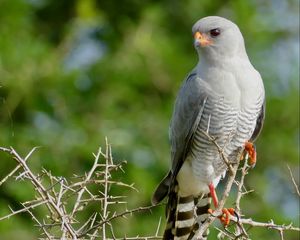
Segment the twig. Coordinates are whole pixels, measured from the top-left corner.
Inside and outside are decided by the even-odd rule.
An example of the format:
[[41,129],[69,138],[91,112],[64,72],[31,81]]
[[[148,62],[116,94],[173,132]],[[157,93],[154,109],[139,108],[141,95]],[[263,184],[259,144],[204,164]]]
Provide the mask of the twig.
[[216,138],[214,138],[207,133],[206,131],[202,130],[200,131],[215,145],[218,151],[227,167],[230,174],[231,175],[235,174],[234,171],[234,170],[230,162],[226,156],[225,156],[223,148],[221,148],[221,146],[217,143]]
[[108,168],[109,163],[108,160],[110,156],[108,153],[109,149],[108,143],[106,138],[106,145],[105,164],[104,185],[104,197],[103,206],[102,217],[103,221],[102,234],[102,238],[105,239],[106,239],[106,223],[110,221],[107,221],[108,215],[107,211],[108,207],[108,199],[107,201],[108,193],[108,187],[109,171],[109,166]]
[[300,228],[298,227],[294,227],[292,224],[292,223],[288,225],[282,224],[284,225],[279,225],[275,224],[272,220],[269,222],[268,223],[260,222],[255,221],[250,218],[249,219],[245,219],[241,218],[237,219],[236,217],[232,216],[231,215],[231,220],[235,222],[240,222],[246,225],[249,225],[253,227],[261,227],[265,228],[278,230],[283,231],[287,230],[296,231],[300,232]]
[[29,206],[25,206],[25,207],[19,210],[14,211],[14,210],[11,209],[12,213],[9,214],[0,218],[0,221],[7,219],[17,214],[24,212],[29,212],[30,209],[33,209],[37,207],[45,204],[46,202],[47,204],[47,200],[43,200],[43,201],[38,202]]
[[160,229],[161,222],[161,218],[160,216],[157,228],[155,235],[156,236],[158,236],[159,229]]
[[49,240],[53,239],[51,235],[50,234],[43,225],[43,224],[40,223],[40,222],[34,214],[28,209],[27,211],[31,216],[34,221],[37,222],[38,226],[42,229],[44,233],[47,237]]
[[245,157],[243,167],[241,169],[241,175],[240,180],[238,183],[236,180],[236,182],[238,189],[235,204],[235,210],[238,215],[242,214],[241,213],[240,203],[242,196],[246,193],[243,191],[244,185],[245,176],[248,174],[248,167],[247,160]]
[[287,167],[289,171],[291,179],[295,189],[298,196],[300,197],[300,192],[299,187],[296,182],[292,172],[288,164]]
[[47,200],[47,206],[48,206],[55,211],[62,220],[62,223],[72,237],[74,239],[78,239],[77,238],[76,234],[71,225],[70,225],[68,220],[54,200],[52,196],[49,195],[45,188],[33,173],[26,163],[23,158],[20,157],[16,151],[12,148],[11,149],[11,153],[16,161],[22,165],[22,167],[30,179],[30,180],[39,194],[42,198],[43,200]]
[[284,240],[284,234],[283,230],[279,230],[280,238],[282,240]]
[[21,167],[20,163],[19,165],[18,165],[8,174],[0,181],[0,186],[5,182],[7,181],[9,177],[13,176]]
[[199,228],[197,235],[202,236],[203,234],[212,223],[213,223],[217,216],[221,215],[222,213],[221,209],[224,207],[226,200],[228,197],[237,172],[238,168],[238,164],[235,164],[233,167],[233,171],[231,175],[229,175],[228,179],[225,186],[221,201],[220,201],[218,206],[213,215],[209,216],[207,219]]
[[[15,174],[22,166],[21,164],[18,164],[15,168],[0,181],[0,187],[6,180],[7,182],[7,179]],[[27,160],[38,147],[34,147],[27,155],[24,159],[25,163]],[[7,148],[1,147],[0,146],[0,150],[6,152],[11,153],[9,154],[13,154],[12,150]]]
[[72,211],[71,215],[72,219],[75,213],[78,209],[79,205],[80,205],[82,196],[86,189],[86,187],[85,187],[88,181],[90,181],[91,178],[95,171],[97,167],[100,155],[101,149],[100,147],[98,151],[98,152],[95,158],[94,163],[92,167],[87,175],[85,179],[81,184],[83,183],[83,185],[81,185],[81,188],[79,192],[78,191],[78,195]]
[[85,236],[88,233],[92,231],[97,228],[101,227],[105,224],[112,221],[112,220],[132,214],[136,212],[147,211],[149,211],[154,208],[160,206],[164,204],[158,204],[156,205],[152,205],[144,207],[140,207],[133,209],[124,211],[124,212],[117,214],[114,215],[107,219],[100,222],[89,229],[88,229],[79,235],[79,237]]
[[[250,191],[243,191],[244,185],[245,176],[248,174],[248,168],[249,170],[248,163],[248,153],[244,158],[244,163],[241,169],[241,174],[240,181],[235,181],[237,185],[238,188],[237,193],[235,204],[235,211],[238,216],[241,216],[241,211],[240,202],[242,197]],[[240,236],[244,236],[248,239],[249,238],[248,234],[246,230],[241,222],[237,222],[237,224],[235,230],[235,235]]]
[[[160,226],[160,220],[154,236],[144,237],[139,236],[135,237],[126,237],[119,238],[114,234],[112,221],[135,213],[141,211],[149,210],[156,206],[143,207],[137,208],[119,213],[111,208],[118,205],[128,203],[124,200],[127,196],[118,196],[109,194],[112,186],[129,188],[138,191],[133,185],[112,179],[112,171],[125,171],[121,168],[125,161],[114,165],[113,161],[111,148],[106,138],[106,151],[103,153],[99,147],[97,154],[93,154],[95,158],[93,165],[86,175],[74,178],[75,182],[69,183],[66,178],[53,176],[49,171],[42,169],[41,174],[35,174],[27,164],[27,160],[36,148],[33,148],[24,159],[12,148],[8,148],[0,147],[0,151],[8,152],[18,164],[5,178],[1,180],[0,185],[8,181],[10,177],[14,177],[14,179],[29,180],[33,187],[36,194],[35,199],[24,201],[22,209],[15,211],[11,209],[11,213],[1,218],[0,221],[6,219],[23,212],[27,212],[37,224],[34,225],[39,227],[47,239],[88,239],[90,240],[98,238],[109,239],[113,236],[113,239],[162,239],[158,234],[158,230]],[[96,201],[98,208],[86,221],[82,221],[82,216],[78,217],[78,213],[84,210]],[[45,220],[37,216],[32,210],[44,205],[49,210]],[[106,225],[110,228],[110,237],[108,234]],[[100,159],[104,160],[104,164],[100,162]]]

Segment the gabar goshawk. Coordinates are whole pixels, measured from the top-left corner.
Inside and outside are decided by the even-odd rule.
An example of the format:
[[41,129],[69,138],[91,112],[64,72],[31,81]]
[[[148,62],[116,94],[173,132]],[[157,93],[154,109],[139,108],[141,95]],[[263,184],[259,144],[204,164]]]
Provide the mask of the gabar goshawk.
[[[178,239],[183,240],[197,238],[192,233],[207,219],[211,198],[216,208],[218,203],[214,192],[222,176],[226,173],[227,167],[218,149],[208,136],[215,139],[216,143],[221,147],[226,158],[233,162],[237,160],[239,152],[243,149],[248,150],[253,165],[255,161],[256,153],[252,144],[260,133],[263,124],[265,108],[265,95],[264,86],[260,75],[251,64],[246,52],[243,37],[237,25],[225,18],[214,16],[210,16],[201,19],[194,24],[192,31],[194,38],[194,45],[199,57],[199,62],[186,78],[179,91],[175,104],[169,131],[171,147],[171,169],[157,188],[152,199],[152,204],[157,204],[167,196],[168,200],[166,209],[167,219],[167,224],[164,234],[164,240]],[[205,233],[200,239],[206,239],[208,233]]]

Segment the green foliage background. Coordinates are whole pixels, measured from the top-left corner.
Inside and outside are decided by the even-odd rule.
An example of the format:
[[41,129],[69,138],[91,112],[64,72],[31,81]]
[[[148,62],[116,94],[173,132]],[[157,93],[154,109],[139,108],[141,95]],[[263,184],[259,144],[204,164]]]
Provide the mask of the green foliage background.
[[[152,192],[169,167],[168,126],[176,93],[185,76],[198,61],[192,44],[191,27],[196,20],[207,15],[220,15],[231,19],[239,25],[244,35],[249,56],[253,64],[260,72],[264,80],[267,96],[267,107],[265,127],[257,143],[258,161],[256,168],[247,176],[247,187],[256,191],[243,199],[242,206],[245,215],[259,221],[267,221],[272,218],[278,224],[294,222],[299,227],[299,200],[294,193],[287,167],[289,163],[299,184],[299,0],[278,1],[236,0],[183,0],[148,0],[144,1],[132,0],[67,0],[58,1],[44,0],[0,0],[0,140],[2,146],[11,146],[24,155],[35,146],[41,146],[30,160],[31,166],[37,170],[43,167],[52,171],[54,175],[70,177],[75,173],[81,174],[88,170],[93,161],[92,154],[100,145],[104,146],[104,139],[106,135],[112,145],[114,158],[118,160],[127,160],[126,175],[118,177],[129,183],[134,182],[140,192],[128,192],[128,208],[149,205]],[[159,218],[164,218],[164,209],[160,208],[150,213],[142,213],[117,223],[116,232],[121,236],[149,235],[154,234]],[[23,214],[0,223],[0,239],[37,239],[38,233],[28,215]],[[30,199],[33,195],[23,184],[9,183],[0,188],[0,216],[6,214],[8,205],[15,209],[20,207],[19,202]],[[253,239],[279,239],[279,233],[269,230],[253,229],[249,231]],[[1,152],[0,173],[1,179],[16,165]],[[294,240],[299,239],[298,233],[287,233],[286,239]],[[216,234],[213,230],[212,240]],[[230,206],[234,201],[226,203]]]

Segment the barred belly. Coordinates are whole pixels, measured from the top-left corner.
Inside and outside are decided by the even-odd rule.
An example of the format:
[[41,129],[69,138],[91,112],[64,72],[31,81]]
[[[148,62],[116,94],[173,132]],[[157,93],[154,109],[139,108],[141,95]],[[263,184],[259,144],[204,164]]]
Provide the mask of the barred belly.
[[[231,161],[236,161],[238,151],[250,138],[253,133],[258,115],[259,110],[258,105],[254,105],[254,106],[245,110],[240,110],[228,103],[221,98],[216,101],[207,101],[201,119],[193,137],[193,138],[186,162],[190,165],[192,172],[197,181],[206,184],[219,181],[221,175],[223,174],[227,167],[219,150],[222,150],[224,155]],[[216,142],[219,147],[216,147]],[[213,138],[215,143],[212,141]]]

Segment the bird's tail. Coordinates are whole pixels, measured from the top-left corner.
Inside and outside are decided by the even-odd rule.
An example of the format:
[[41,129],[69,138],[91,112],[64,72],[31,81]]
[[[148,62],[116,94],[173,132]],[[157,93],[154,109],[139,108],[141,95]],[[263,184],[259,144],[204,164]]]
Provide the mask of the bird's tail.
[[202,223],[207,219],[208,215],[208,210],[210,206],[211,198],[208,193],[197,198],[195,198],[192,196],[180,197],[175,190],[169,194],[167,209],[167,223],[163,238],[165,240],[187,240],[198,239],[207,240],[208,230],[201,236],[197,236],[197,231]]

